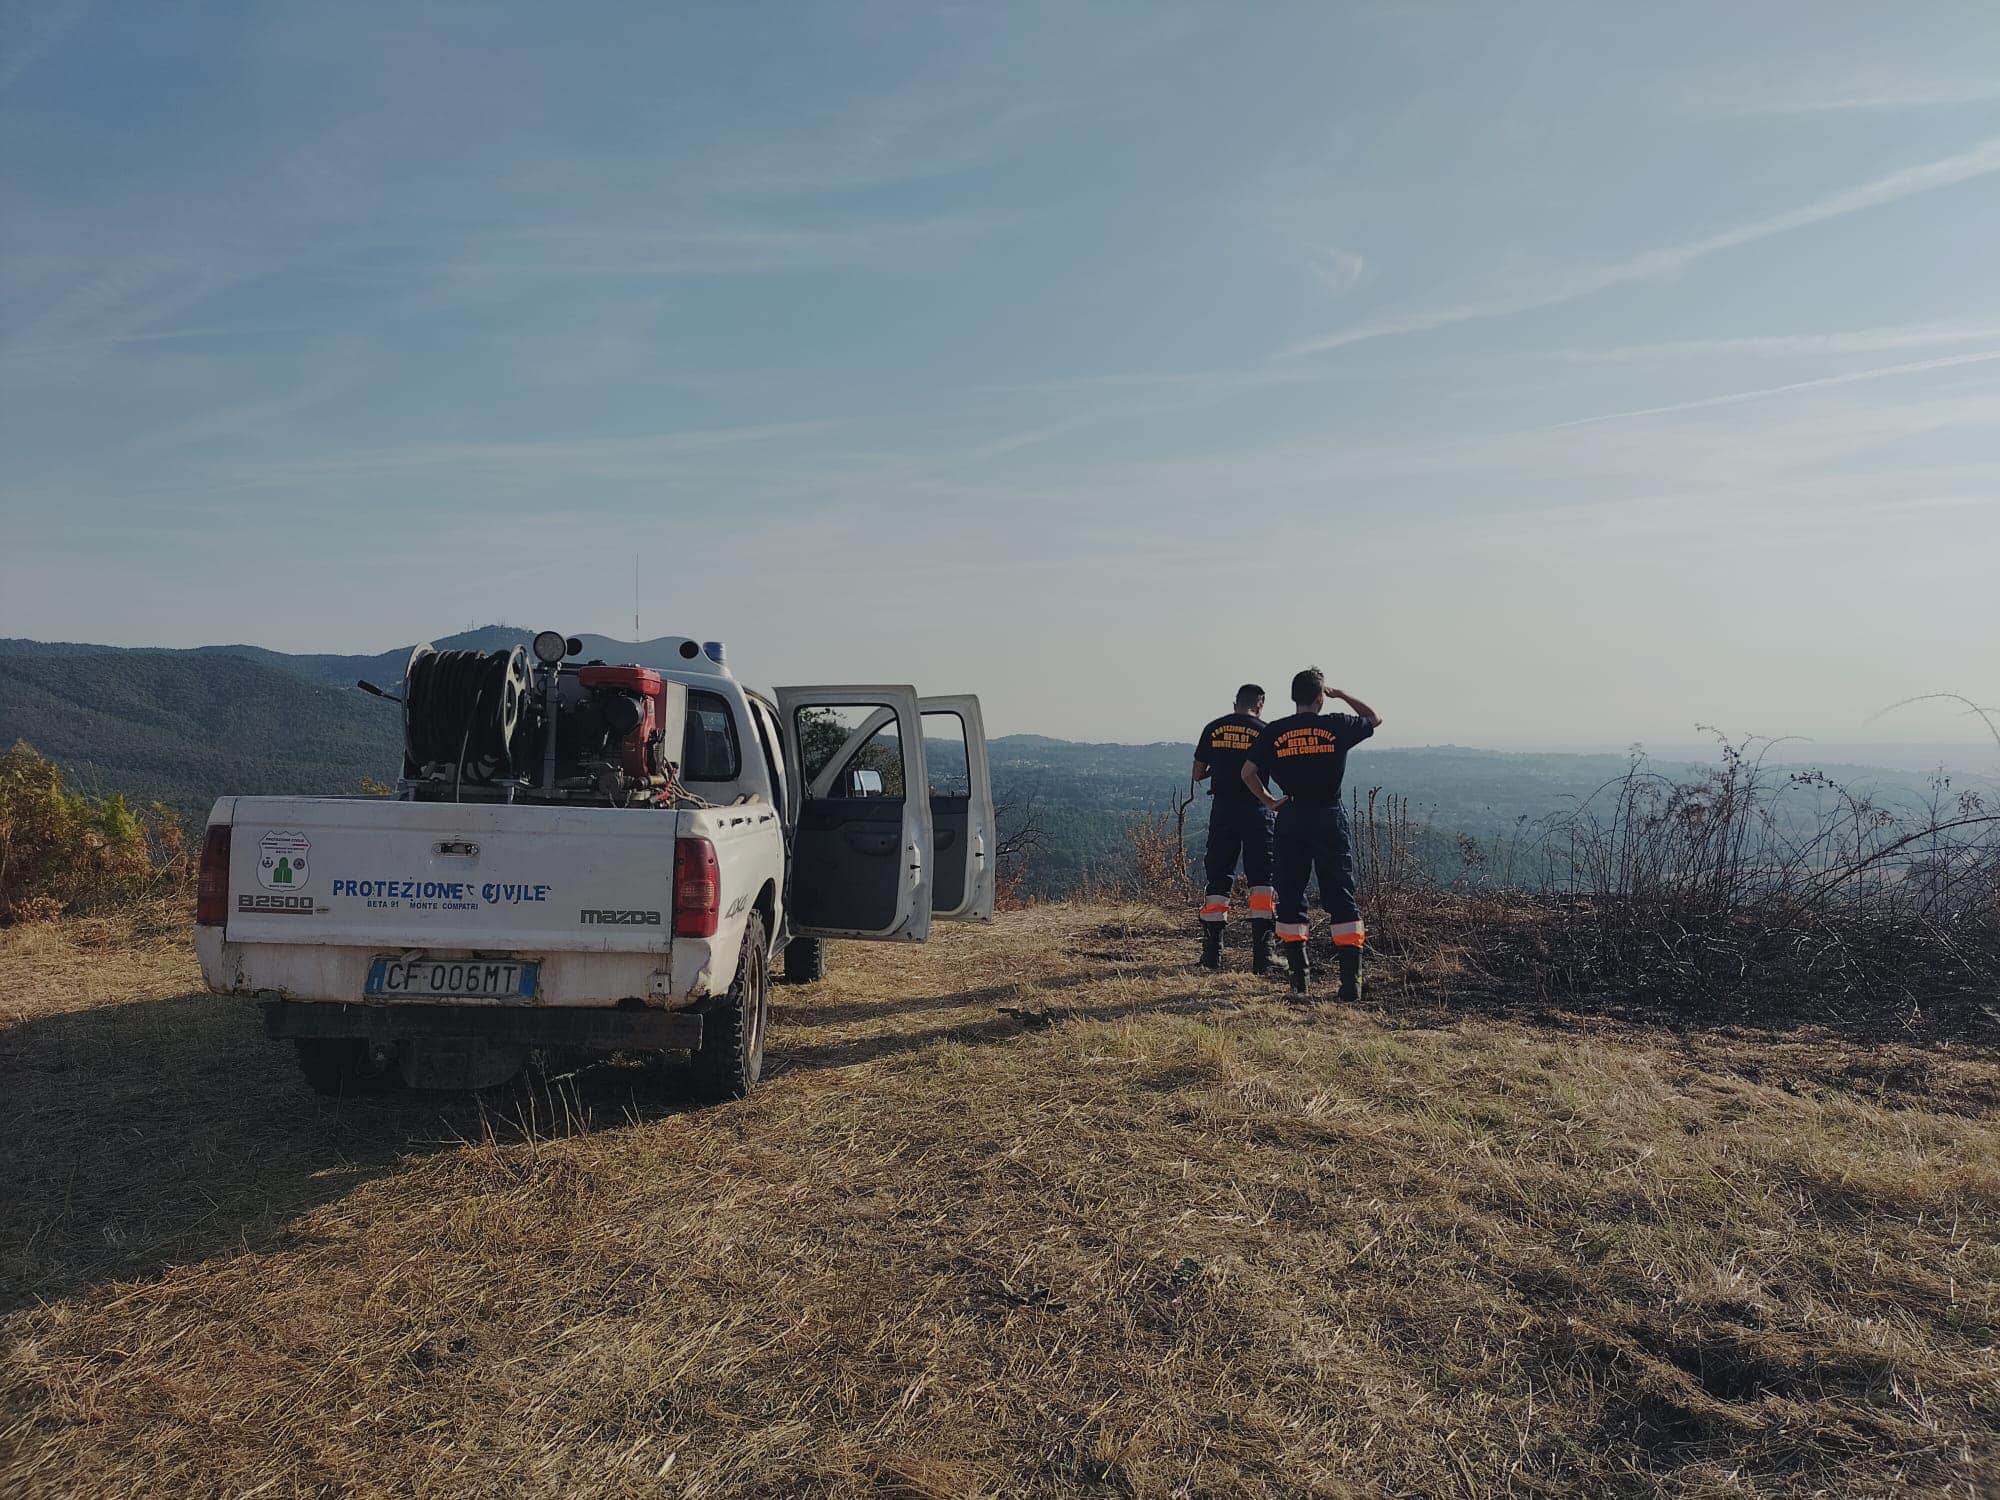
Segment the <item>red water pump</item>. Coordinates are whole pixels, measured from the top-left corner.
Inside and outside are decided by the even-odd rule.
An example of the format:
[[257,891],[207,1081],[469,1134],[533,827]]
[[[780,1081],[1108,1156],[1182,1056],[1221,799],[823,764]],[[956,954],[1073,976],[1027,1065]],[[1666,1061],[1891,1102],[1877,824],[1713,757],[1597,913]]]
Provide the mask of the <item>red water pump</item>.
[[587,665],[577,669],[579,684],[596,702],[614,741],[620,768],[635,781],[644,782],[655,776],[673,774],[670,763],[678,758],[685,721],[685,688],[669,682],[656,670],[632,665]]

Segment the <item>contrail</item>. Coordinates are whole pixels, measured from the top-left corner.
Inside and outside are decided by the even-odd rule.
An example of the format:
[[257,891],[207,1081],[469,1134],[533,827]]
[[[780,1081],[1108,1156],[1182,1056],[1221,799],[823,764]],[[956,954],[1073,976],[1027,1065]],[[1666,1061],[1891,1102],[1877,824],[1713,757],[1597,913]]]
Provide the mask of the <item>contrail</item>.
[[2000,349],[1893,365],[1676,403],[1609,413],[1557,423],[1544,430],[1558,430],[1645,416],[1674,413],[1739,403],[1798,391],[1856,383],[1928,371],[2000,360]]
[[1354,327],[1302,343],[1281,352],[1284,358],[1326,352],[1359,342],[1420,332],[1464,322],[1500,317],[1575,300],[1615,286],[1671,274],[1709,255],[1856,212],[2000,171],[2000,136],[1950,157],[1905,168],[1804,205],[1679,245],[1646,252],[1625,261],[1578,271],[1562,286],[1543,291],[1466,303]]

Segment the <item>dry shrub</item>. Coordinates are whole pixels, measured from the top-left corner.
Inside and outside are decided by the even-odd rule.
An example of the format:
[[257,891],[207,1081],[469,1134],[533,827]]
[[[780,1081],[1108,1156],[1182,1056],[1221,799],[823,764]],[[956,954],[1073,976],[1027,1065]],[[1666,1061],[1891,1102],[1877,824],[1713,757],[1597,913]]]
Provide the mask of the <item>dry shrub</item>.
[[118,793],[98,798],[66,788],[60,768],[22,741],[0,757],[0,925],[120,906],[186,879],[189,863],[183,832],[173,811],[158,804],[135,812]]
[[1033,897],[1026,889],[1025,878],[1019,870],[1002,867],[996,871],[995,880],[994,905],[996,911],[1011,911],[1022,910],[1034,904]]
[[1363,798],[1358,794],[1351,799],[1350,826],[1355,842],[1357,898],[1366,916],[1371,934],[1378,944],[1423,927],[1437,906],[1438,882],[1431,877],[1419,852],[1418,825],[1408,799],[1371,787]]
[[1170,910],[1184,910],[1191,905],[1198,893],[1186,840],[1186,817],[1193,800],[1191,793],[1178,798],[1172,811],[1139,815],[1129,824],[1126,836],[1131,859],[1132,883],[1129,893]]
[[1000,800],[995,806],[995,910],[1021,910],[1035,903],[1028,885],[1031,866],[1044,841],[1041,812],[1035,795],[1031,792],[1024,797]]
[[1681,780],[1654,771],[1642,757],[1573,812],[1550,822],[1539,839],[1540,879],[1532,893],[1544,913],[1545,975],[1554,988],[1672,995],[1683,1003],[1836,1006],[1854,1001],[1879,1010],[1920,1011],[1981,989],[2000,944],[2000,818],[1976,791],[1953,794],[1942,776],[1925,807],[1900,808],[1875,801],[1815,771],[1775,774],[1763,764],[1770,744],[1723,742],[1716,770]]

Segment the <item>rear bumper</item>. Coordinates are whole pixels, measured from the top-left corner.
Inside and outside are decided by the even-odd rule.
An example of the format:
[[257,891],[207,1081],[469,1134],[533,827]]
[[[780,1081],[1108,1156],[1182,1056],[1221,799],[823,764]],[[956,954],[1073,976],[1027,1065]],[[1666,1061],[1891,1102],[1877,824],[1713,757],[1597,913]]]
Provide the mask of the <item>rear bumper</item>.
[[[677,938],[656,952],[620,952],[519,946],[496,950],[433,948],[422,950],[435,958],[499,958],[533,960],[540,964],[538,1008],[606,1009],[636,998],[650,1006],[669,1007],[726,991],[733,978],[735,956],[741,935],[740,918],[732,932],[728,927],[714,939]],[[337,1005],[356,1002],[364,993],[371,963],[376,957],[410,951],[387,939],[371,945],[331,944],[315,941],[245,943],[227,939],[221,927],[196,926],[193,941],[207,987],[213,992]]]
[[566,1007],[520,1007],[440,1005],[371,1005],[273,1000],[262,1003],[266,1033],[273,1038],[364,1038],[381,1044],[408,1039],[464,1038],[538,1046],[568,1046],[597,1049],[694,1049],[702,1043],[703,1017],[695,1012]]

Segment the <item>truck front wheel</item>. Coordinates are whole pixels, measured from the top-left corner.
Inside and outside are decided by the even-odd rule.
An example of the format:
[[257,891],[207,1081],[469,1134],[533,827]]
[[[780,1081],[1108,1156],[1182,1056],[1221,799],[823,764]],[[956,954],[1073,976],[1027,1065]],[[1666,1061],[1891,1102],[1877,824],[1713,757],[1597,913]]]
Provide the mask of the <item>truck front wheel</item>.
[[794,937],[786,946],[783,955],[784,978],[790,984],[811,984],[823,979],[826,973],[827,945],[825,938],[813,936]]
[[713,1102],[746,1097],[761,1076],[769,1001],[769,964],[763,915],[753,911],[747,921],[735,976],[727,994],[712,1002],[704,1012],[703,1041],[690,1059],[696,1094]]
[[296,1038],[295,1043],[300,1069],[310,1087],[319,1094],[332,1097],[348,1097],[384,1092],[394,1083],[393,1066],[377,1066],[369,1042],[361,1038],[323,1038]]

